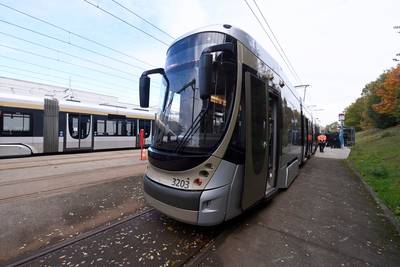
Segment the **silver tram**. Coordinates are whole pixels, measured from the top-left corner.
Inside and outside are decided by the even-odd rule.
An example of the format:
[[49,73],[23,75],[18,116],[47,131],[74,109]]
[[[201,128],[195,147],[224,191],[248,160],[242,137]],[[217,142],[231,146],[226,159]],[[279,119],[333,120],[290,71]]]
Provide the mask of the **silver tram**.
[[303,108],[301,100],[286,79],[282,70],[275,60],[250,36],[246,32],[228,25],[218,25],[207,27],[191,32],[176,40],[168,49],[165,67],[146,71],[140,77],[140,101],[142,107],[148,107],[151,81],[149,76],[157,74],[162,76],[163,82],[164,98],[160,113],[155,122],[154,136],[148,152],[149,163],[144,176],[145,198],[153,207],[171,217],[190,224],[210,226],[231,219],[262,200],[270,197],[280,189],[289,187],[299,172],[299,166],[309,158],[316,147],[316,134],[318,130],[310,113]]
[[139,129],[145,129],[145,145],[150,144],[155,113],[147,111],[129,109],[122,107],[103,104],[83,103],[74,101],[51,99],[46,98],[12,94],[0,93],[0,158],[9,157],[27,156],[41,154],[96,151],[115,149],[139,148]]

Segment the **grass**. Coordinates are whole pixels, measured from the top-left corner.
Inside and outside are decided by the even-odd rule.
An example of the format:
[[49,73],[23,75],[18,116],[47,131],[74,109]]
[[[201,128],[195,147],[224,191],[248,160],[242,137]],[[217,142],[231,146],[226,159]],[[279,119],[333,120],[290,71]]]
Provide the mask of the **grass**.
[[393,212],[400,219],[400,125],[398,126],[389,128],[384,130],[374,129],[356,133],[356,144],[352,149],[351,153],[348,159],[355,167],[364,179],[372,188],[383,201]]

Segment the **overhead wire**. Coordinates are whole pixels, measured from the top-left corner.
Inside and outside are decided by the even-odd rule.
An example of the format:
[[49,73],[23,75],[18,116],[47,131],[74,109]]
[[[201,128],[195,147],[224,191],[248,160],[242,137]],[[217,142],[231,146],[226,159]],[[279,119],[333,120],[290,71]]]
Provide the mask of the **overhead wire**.
[[244,1],[252,13],[253,15],[256,19],[266,35],[267,35],[268,39],[269,39],[283,61],[287,67],[288,69],[295,79],[299,79],[295,76],[297,75],[291,69],[289,65],[278,48],[277,47],[275,43],[272,39],[268,32],[265,28],[264,26],[251,7],[247,0],[244,0]]
[[281,45],[278,39],[274,33],[271,27],[268,22],[263,13],[259,7],[256,1],[257,0],[253,0],[254,3],[257,9],[261,15],[264,21],[271,33],[274,39],[281,50],[284,56],[288,62],[291,68],[295,74],[297,78],[301,83],[301,80],[295,69],[292,64],[290,60],[286,54],[285,51]]
[[150,66],[155,67],[155,65],[131,55],[124,52],[111,47],[103,44],[90,38],[86,37],[82,35],[71,31],[67,29],[47,21],[22,11],[0,2],[0,6],[2,6],[9,9],[40,22],[41,22],[48,25],[52,27],[63,31],[71,35],[75,36],[79,38],[95,44],[102,47],[119,54],[128,57],[145,64]]
[[[0,87],[8,89],[31,90],[31,89],[40,90],[44,91],[50,94],[53,91],[55,90],[47,90],[41,87],[36,86],[36,87],[30,86],[32,87],[24,87],[21,85],[12,84],[3,82],[0,79]],[[81,91],[80,89],[72,87],[70,88],[65,87],[65,85],[57,85],[58,83],[54,81],[51,81],[55,83],[56,84],[47,84],[45,85],[52,86],[63,87],[67,89],[65,91],[69,90],[76,91]],[[108,96],[110,95],[106,95],[103,93],[99,93],[89,88],[84,88],[84,91],[95,94]],[[0,78],[6,79],[10,79],[10,77],[0,75]],[[122,98],[126,98],[128,96],[122,95],[118,95]],[[32,77],[38,80],[42,80],[43,79]],[[61,91],[56,91],[59,92]]]
[[105,9],[87,0],[82,0],[85,2],[89,4],[107,14],[122,22],[131,27],[142,33],[151,38],[166,46],[169,46],[169,44],[160,39],[153,35],[143,30],[129,22],[116,15]]
[[[39,64],[33,63],[26,61],[7,56],[1,55],[0,53],[0,57],[10,60],[22,63],[49,70],[70,75],[74,77],[80,77],[87,80],[93,81],[98,83],[105,84],[103,83],[113,86],[118,86],[116,87],[121,88],[132,89],[130,88],[125,86],[110,82],[96,79],[96,80],[90,77],[79,74],[69,72],[45,66]],[[136,83],[138,83],[137,80]]]
[[[4,7],[43,23],[82,39],[112,51],[134,59],[139,62],[152,66],[155,66],[150,63],[125,53],[79,34],[72,32],[67,29],[12,7],[0,2],[0,6]],[[129,65],[136,68],[145,69],[145,68],[134,65],[122,60],[117,59],[88,48],[70,42],[70,40],[66,41],[59,38],[24,27],[11,22],[0,19],[0,22],[6,23],[15,27],[55,40],[101,56],[105,57],[118,62]],[[132,74],[100,63],[89,59],[71,54],[42,44],[27,40],[11,34],[0,32],[0,34],[44,48],[49,50],[85,61],[110,69],[124,73],[128,75],[137,76]],[[22,49],[1,44],[0,46],[20,52],[67,64],[83,68],[110,76],[116,77],[120,79],[131,81],[131,80],[118,75],[110,74],[103,71],[63,60],[58,58],[54,58]],[[134,25],[126,21],[102,8],[84,0],[86,2],[98,8],[104,12],[132,27],[152,38],[166,45],[169,44],[149,33],[145,32]],[[116,4],[130,13],[136,16],[155,28],[174,40],[174,37],[154,24],[139,15],[130,9],[116,1],[112,1]],[[34,65],[40,67],[44,67],[37,64],[26,62],[24,63]],[[69,73],[75,76],[85,77],[85,76]],[[85,79],[92,80],[86,76]],[[58,70],[52,69],[55,71],[60,71]],[[35,79],[39,79],[36,76]]]
[[[31,83],[39,83],[50,87],[53,86],[58,87],[65,88],[64,92],[65,91],[70,89],[75,90],[93,93],[99,95],[112,96],[119,97],[122,99],[131,98],[133,96],[118,92],[114,92],[112,95],[106,91],[99,93],[98,89],[95,89],[81,86],[77,87],[74,85],[70,87],[69,85],[52,80],[39,78],[37,77],[26,75],[32,79]],[[0,86],[7,88],[15,88],[23,90],[28,90],[33,88],[38,89],[43,89],[47,91],[56,91],[49,89],[45,89],[41,87],[23,87],[23,85],[10,84],[0,80]],[[11,71],[5,70],[0,69],[0,73],[7,73],[15,76],[16,77],[6,76],[0,74],[0,78],[7,79],[14,79],[19,80],[19,74]]]
[[[58,82],[60,81],[56,81],[49,79],[44,79],[29,75],[24,74],[24,76],[28,77],[29,78],[43,81],[55,83],[60,85],[56,85],[59,86],[62,84],[63,86],[67,86],[65,84]],[[3,72],[15,75],[18,77],[20,74],[7,70],[0,69],[0,72]],[[0,85],[5,84],[7,84],[1,81],[0,80]],[[12,84],[8,84],[11,86],[12,86]],[[6,78],[8,77],[4,77],[2,78]]]
[[117,1],[115,0],[110,0],[125,10],[137,17],[144,21],[150,25],[155,28],[169,37],[173,39],[175,39],[175,37],[174,37],[170,34],[164,30],[160,28],[148,20],[139,15],[135,12],[123,5]]
[[[72,77],[70,76],[66,77],[65,75],[64,77],[47,73],[45,73],[29,70],[21,68],[17,68],[12,66],[4,65],[0,64],[0,67],[11,69],[23,72],[36,74],[37,75],[48,77],[51,77],[65,81],[70,81]],[[74,81],[79,84],[86,84],[90,86],[94,86],[99,88],[111,90],[116,90],[116,88],[113,88],[102,85],[94,84],[94,83],[76,80],[74,76]],[[126,88],[130,90],[135,90],[131,88]],[[24,76],[27,76],[25,73]],[[122,91],[127,91],[125,90],[124,90]]]
[[72,43],[50,35],[36,31],[20,25],[1,19],[0,18],[0,22],[25,30],[44,37],[58,41],[63,43],[89,52],[112,60],[118,62],[128,65],[132,67],[144,70],[145,68],[135,65],[130,63],[104,54],[88,48],[75,44]]
[[58,49],[52,48],[45,45],[21,38],[11,34],[0,31],[0,34],[3,35],[7,36],[11,38],[32,44],[37,46],[40,47],[62,54],[84,61],[100,66],[104,68],[123,73],[127,75],[133,75],[132,73],[121,70],[117,68],[100,63],[80,56],[74,55],[70,53],[62,51]]
[[[60,59],[47,56],[33,52],[18,48],[2,44],[0,44],[0,47],[3,47],[16,51],[32,55],[46,59],[59,62],[77,67],[86,69],[103,74],[109,76],[133,82],[133,80],[127,78],[119,75],[113,74],[96,69],[67,61]],[[140,78],[138,76],[134,75],[132,75],[138,78]]]

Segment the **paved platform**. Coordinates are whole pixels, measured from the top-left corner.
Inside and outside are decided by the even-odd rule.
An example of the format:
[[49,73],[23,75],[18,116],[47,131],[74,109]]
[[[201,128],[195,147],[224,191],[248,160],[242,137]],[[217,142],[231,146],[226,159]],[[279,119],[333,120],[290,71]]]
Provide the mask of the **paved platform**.
[[124,150],[117,151],[86,153],[67,154],[8,159],[4,159],[0,160],[0,203],[11,202],[21,198],[33,198],[73,191],[80,188],[110,181],[143,174],[147,161],[140,161],[139,156],[140,150]]
[[15,259],[29,255],[41,248],[46,247],[88,231],[107,224],[112,221],[121,219],[128,215],[139,211],[145,207],[145,203],[142,189],[142,176],[147,162],[139,160],[139,151],[135,150],[116,151],[31,157],[0,160],[0,266]]
[[346,147],[342,149],[341,149],[326,147],[322,153],[320,151],[319,153],[319,148],[316,152],[315,157],[320,158],[343,159],[345,159],[349,156],[351,149]]
[[[281,192],[272,200],[250,211],[248,215],[237,219],[241,223],[228,234],[223,235],[216,240],[214,246],[195,259],[191,264],[198,266],[400,266],[400,238],[399,234],[367,191],[361,181],[348,169],[343,160],[323,157],[317,153],[305,166],[290,188]],[[328,150],[325,155],[343,157],[342,150]]]

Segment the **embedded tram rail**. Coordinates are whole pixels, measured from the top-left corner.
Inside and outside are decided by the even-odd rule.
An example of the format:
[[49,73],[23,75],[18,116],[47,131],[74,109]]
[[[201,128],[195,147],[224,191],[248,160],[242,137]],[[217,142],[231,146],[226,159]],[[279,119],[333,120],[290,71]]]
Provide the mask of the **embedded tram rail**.
[[[81,235],[36,252],[28,257],[12,263],[8,266],[56,266],[65,265],[70,266],[89,265],[109,265],[113,264],[122,266],[138,263],[145,265],[158,266],[173,266],[182,265],[188,262],[201,250],[211,244],[216,236],[222,231],[221,227],[211,230],[198,227],[196,228],[175,221],[161,214],[152,208],[147,208],[140,212],[129,216],[121,220],[106,226],[98,228]],[[153,230],[154,236],[151,235]]]

